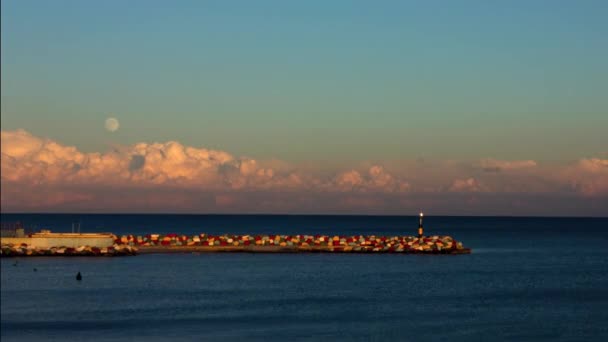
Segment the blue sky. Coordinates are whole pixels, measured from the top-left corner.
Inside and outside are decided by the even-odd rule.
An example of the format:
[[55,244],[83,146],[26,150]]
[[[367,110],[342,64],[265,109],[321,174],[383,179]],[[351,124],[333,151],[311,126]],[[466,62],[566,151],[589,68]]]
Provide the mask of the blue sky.
[[[604,132],[608,121],[608,79],[607,6],[606,1],[518,1],[491,3],[484,1],[317,1],[295,2],[273,1],[25,1],[2,1],[2,129],[22,128],[90,151],[106,149],[109,143],[178,140],[190,145],[214,147],[259,158],[273,157],[294,161],[316,159],[348,160],[426,158],[532,158],[550,160],[568,160],[606,151]],[[121,121],[121,131],[111,136],[103,130],[103,119],[112,114]]]

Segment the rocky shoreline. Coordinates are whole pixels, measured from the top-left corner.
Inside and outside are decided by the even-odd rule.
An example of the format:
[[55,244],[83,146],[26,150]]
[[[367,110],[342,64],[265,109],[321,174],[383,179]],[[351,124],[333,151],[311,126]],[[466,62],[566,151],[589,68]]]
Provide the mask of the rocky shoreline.
[[25,244],[15,245],[9,244],[0,246],[0,257],[35,256],[127,256],[145,253],[207,253],[226,252],[263,253],[391,253],[414,254],[471,254],[471,249],[463,247],[462,243],[449,236],[431,236],[418,238],[413,236],[394,236],[356,235],[352,236],[304,235],[216,235],[201,234],[192,236],[175,234],[149,234],[138,236],[132,235],[114,236],[114,245],[106,247],[81,246],[76,248],[62,247],[41,248]]
[[140,253],[217,252],[281,253],[314,252],[380,253],[433,254],[469,254],[471,250],[449,236],[432,236],[419,238],[411,236],[392,236],[358,235],[354,236],[300,235],[216,235],[201,234],[192,236],[173,234],[160,235],[156,233],[142,236],[127,235],[116,238],[115,243],[137,247]]
[[9,244],[0,246],[0,257],[21,257],[44,256],[106,256],[110,257],[115,256],[132,256],[137,254],[137,248],[126,245],[116,245],[108,247],[97,247],[83,246],[75,248],[69,247],[59,247],[43,248],[31,246],[24,244],[16,245]]

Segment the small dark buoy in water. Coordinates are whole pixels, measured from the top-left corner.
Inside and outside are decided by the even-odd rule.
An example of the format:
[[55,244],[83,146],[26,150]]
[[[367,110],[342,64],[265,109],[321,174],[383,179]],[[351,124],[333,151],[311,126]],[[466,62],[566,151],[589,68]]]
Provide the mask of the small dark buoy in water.
[[82,281],[82,276],[80,272],[78,272],[76,276],[76,280],[80,281],[81,279]]
[[16,260],[15,263],[14,262],[13,266],[17,266],[18,262]]
[[37,270],[37,268],[33,268],[33,271],[36,272]]

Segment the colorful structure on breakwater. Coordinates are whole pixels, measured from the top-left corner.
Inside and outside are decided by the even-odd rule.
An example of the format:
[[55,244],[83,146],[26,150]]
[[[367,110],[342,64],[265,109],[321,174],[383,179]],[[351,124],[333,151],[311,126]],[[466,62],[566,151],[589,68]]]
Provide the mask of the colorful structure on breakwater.
[[389,236],[363,235],[344,236],[338,235],[331,236],[327,235],[216,235],[202,234],[190,236],[175,234],[149,234],[142,236],[126,235],[116,238],[115,243],[137,247],[140,252],[153,252],[157,253],[170,252],[328,252],[357,253],[395,253],[418,254],[467,254],[472,251],[450,236],[423,236],[423,213],[420,213],[419,220],[418,236]]
[[333,236],[325,235],[214,235],[202,234],[190,236],[175,234],[150,234],[141,236],[127,235],[116,238],[115,243],[137,247],[140,252],[154,252],[161,253],[165,251],[180,252],[178,251],[209,252],[341,252],[403,253],[418,254],[422,253],[433,254],[463,254],[470,253],[470,249],[463,247],[462,243],[449,236],[433,236],[420,238],[411,236],[388,236],[363,235],[345,236],[337,235]]

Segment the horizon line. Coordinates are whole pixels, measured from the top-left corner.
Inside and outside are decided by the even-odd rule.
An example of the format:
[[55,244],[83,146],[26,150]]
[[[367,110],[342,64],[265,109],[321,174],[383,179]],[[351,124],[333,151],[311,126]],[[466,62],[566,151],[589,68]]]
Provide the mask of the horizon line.
[[[318,213],[320,214],[304,213],[299,214],[297,213],[190,213],[166,212],[158,213],[136,212],[109,212],[105,213],[91,212],[0,212],[0,216],[5,215],[139,215],[160,216],[164,215],[201,216],[300,216],[323,217],[345,217],[349,216],[370,217],[418,217],[419,213],[413,214],[344,214]],[[425,213],[425,218],[430,217],[460,217],[483,218],[493,217],[496,218],[591,218],[608,219],[608,216],[578,216],[574,215],[560,216],[532,215],[471,215],[449,214],[440,214],[434,215]]]

